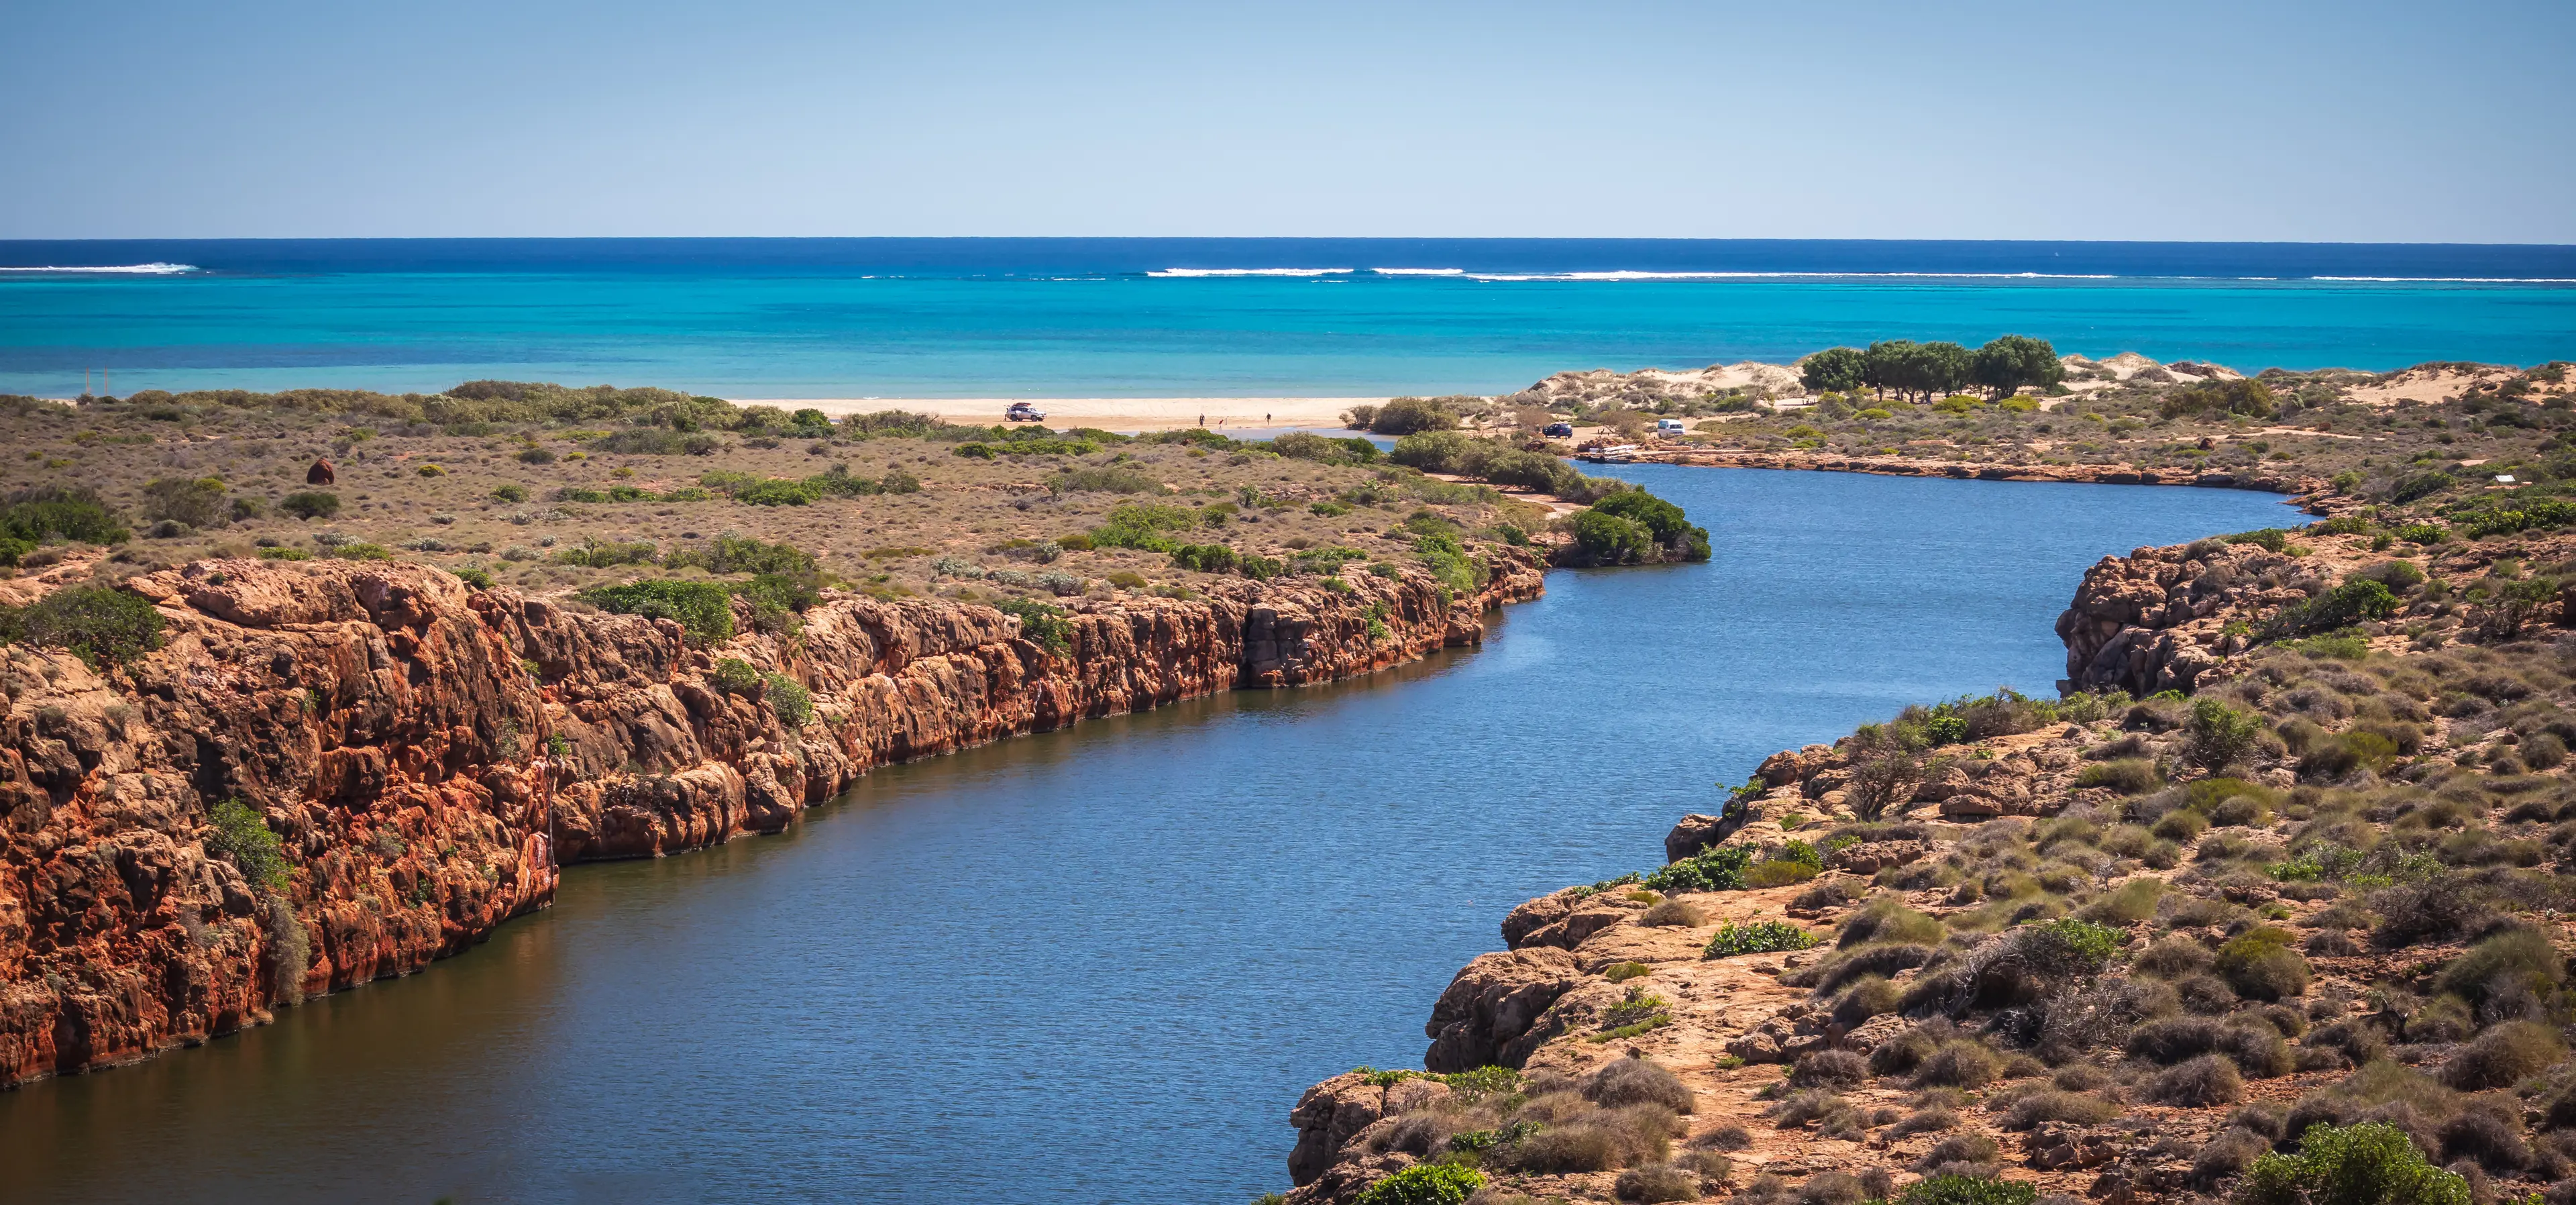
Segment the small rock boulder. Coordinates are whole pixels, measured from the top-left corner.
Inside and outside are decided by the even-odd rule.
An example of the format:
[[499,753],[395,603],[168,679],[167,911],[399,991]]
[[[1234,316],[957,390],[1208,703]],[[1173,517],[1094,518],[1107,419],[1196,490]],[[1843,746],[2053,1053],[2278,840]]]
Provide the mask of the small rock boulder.
[[334,467],[327,457],[319,458],[309,467],[305,478],[308,485],[332,485],[337,481]]

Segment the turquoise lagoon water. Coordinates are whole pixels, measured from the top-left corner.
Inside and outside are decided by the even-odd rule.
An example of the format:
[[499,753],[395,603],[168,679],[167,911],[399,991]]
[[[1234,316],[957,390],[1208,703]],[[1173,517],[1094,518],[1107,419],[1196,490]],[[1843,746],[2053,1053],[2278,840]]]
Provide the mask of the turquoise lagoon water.
[[106,369],[118,394],[146,388],[335,386],[434,391],[478,377],[659,385],[733,397],[1349,396],[1510,391],[1565,368],[1697,367],[1748,358],[1786,360],[1824,346],[1898,336],[1980,341],[2007,330],[2050,338],[2062,351],[2208,359],[2240,367],[2388,369],[2439,358],[2518,363],[2576,356],[2576,247],[1550,240],[696,240],[0,241],[0,392],[72,397]]
[[1503,612],[1487,645],[1332,688],[1229,695],[881,770],[786,833],[668,859],[571,867],[555,907],[424,973],[313,1001],[264,1028],[129,1067],[0,1093],[0,1199],[12,1202],[836,1202],[1234,1205],[1286,1185],[1287,1111],[1306,1084],[1357,1065],[1419,1066],[1429,1006],[1461,964],[1499,945],[1497,921],[1525,897],[1659,863],[1663,832],[1777,749],[1830,738],[1910,703],[2009,684],[2044,692],[2064,670],[2051,622],[2099,555],[2291,519],[2268,494],[1613,465],[1691,512],[1715,537],[1707,565],[1551,574],[1545,599]]

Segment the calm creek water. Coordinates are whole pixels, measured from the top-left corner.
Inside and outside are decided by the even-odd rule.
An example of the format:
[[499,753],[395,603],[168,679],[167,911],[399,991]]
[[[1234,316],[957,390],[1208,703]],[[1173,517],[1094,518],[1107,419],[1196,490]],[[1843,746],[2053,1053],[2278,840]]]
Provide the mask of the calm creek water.
[[1775,749],[1830,738],[1906,704],[2009,684],[2047,693],[2063,666],[2050,624],[2093,559],[2137,546],[2295,521],[2273,496],[2229,491],[1957,481],[1639,466],[1616,470],[1679,502],[1711,530],[1718,556],[1705,566],[1551,574],[1546,599],[1507,610],[1486,646],[1334,688],[1229,695],[881,771],[786,834],[662,860],[574,867],[553,908],[422,974],[321,999],[257,1030],[132,1067],[0,1093],[0,1198],[9,1201],[752,1201],[1220,1203],[1286,1187],[1287,1110],[1305,1084],[1357,1064],[1418,1065],[1429,1006],[1460,964],[1498,945],[1499,917],[1532,894],[1658,863],[1664,830]]

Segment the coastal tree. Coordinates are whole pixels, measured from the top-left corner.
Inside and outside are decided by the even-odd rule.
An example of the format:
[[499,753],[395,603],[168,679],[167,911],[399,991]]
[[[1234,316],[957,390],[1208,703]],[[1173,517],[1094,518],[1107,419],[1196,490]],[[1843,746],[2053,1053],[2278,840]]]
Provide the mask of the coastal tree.
[[2045,387],[2063,379],[2063,369],[2051,344],[2046,341],[2021,335],[2006,334],[1988,342],[1974,353],[1970,376],[1973,382],[1988,389],[1995,398],[2007,397],[2024,386]]
[[1883,398],[1890,389],[1906,392],[1907,365],[1918,345],[1910,340],[1882,340],[1871,343],[1862,353],[1861,382]]
[[1847,347],[1831,347],[1810,355],[1799,363],[1802,382],[1810,392],[1850,393],[1862,389],[1867,382],[1866,355],[1859,350]]

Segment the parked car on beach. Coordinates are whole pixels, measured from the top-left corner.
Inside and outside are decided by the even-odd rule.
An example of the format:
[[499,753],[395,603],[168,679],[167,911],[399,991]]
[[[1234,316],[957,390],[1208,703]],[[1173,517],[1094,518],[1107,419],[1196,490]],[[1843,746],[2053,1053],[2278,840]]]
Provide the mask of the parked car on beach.
[[1043,421],[1047,415],[1027,402],[1013,402],[1005,412],[1005,420],[1010,422],[1031,421]]
[[1688,433],[1683,420],[1666,418],[1657,420],[1655,434],[1661,438],[1681,438]]
[[1551,438],[1572,438],[1574,431],[1572,425],[1565,422],[1557,422],[1546,425],[1543,429],[1542,435]]

